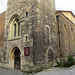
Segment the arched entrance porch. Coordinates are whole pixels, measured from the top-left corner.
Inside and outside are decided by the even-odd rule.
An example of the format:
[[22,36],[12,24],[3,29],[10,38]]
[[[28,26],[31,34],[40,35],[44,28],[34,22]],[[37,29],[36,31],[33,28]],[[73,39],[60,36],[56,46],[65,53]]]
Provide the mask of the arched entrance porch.
[[18,47],[14,47],[11,52],[10,57],[11,55],[11,64],[13,64],[13,66],[11,66],[15,69],[20,69],[21,67],[21,53]]

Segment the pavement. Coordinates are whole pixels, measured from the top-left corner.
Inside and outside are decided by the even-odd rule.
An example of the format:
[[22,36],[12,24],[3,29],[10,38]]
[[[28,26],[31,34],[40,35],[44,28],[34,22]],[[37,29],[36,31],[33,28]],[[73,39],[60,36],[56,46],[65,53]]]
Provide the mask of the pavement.
[[68,69],[64,68],[63,69],[61,68],[51,68],[45,71],[34,74],[35,75],[75,75],[75,67],[71,68]]
[[[11,70],[0,68],[0,75],[23,75],[23,73],[19,71],[15,70]],[[25,74],[24,73],[24,75],[25,75]]]
[[11,70],[0,68],[0,75],[75,75],[75,66],[74,66],[70,68],[65,69],[67,68],[60,68],[54,67],[56,68],[51,68],[47,70],[37,73],[33,74],[24,74],[23,72],[16,70]]

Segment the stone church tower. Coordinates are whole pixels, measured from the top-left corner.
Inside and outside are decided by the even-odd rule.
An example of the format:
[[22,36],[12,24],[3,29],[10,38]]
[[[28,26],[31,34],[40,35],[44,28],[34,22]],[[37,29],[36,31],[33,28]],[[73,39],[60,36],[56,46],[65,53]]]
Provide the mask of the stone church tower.
[[8,0],[7,7],[6,15],[5,26],[5,30],[4,34],[5,38],[4,48],[6,49],[4,49],[6,52],[6,62],[10,65],[9,67],[13,69],[15,68],[20,69],[24,68],[23,67],[23,65],[33,65],[45,63],[51,61],[53,61],[55,59],[57,50],[56,41],[56,34],[55,36],[56,32],[55,15],[55,1],[53,0]]

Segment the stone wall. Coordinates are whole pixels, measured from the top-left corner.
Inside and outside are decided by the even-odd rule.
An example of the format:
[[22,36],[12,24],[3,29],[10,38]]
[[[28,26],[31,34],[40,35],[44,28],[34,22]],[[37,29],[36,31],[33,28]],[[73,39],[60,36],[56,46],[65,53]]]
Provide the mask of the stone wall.
[[[24,64],[28,64],[32,65],[33,64],[32,55],[33,57],[32,53],[33,49],[33,44],[32,31],[31,33],[32,29],[32,28],[34,20],[34,16],[32,15],[35,14],[31,11],[35,10],[31,8],[33,8],[33,0],[32,1],[30,0],[24,0],[23,1],[21,0],[16,1],[16,0],[11,1],[13,0],[8,0],[7,9],[6,16],[5,31],[5,46],[7,54],[7,62],[11,63],[15,63],[14,62],[10,60],[10,55],[12,51],[12,47],[13,48],[16,46],[20,49],[21,53],[21,64],[22,62],[21,66],[26,65]],[[15,18],[19,18],[19,20],[21,27],[20,34],[21,32],[20,37],[16,38],[15,38],[8,40],[9,31],[9,27],[12,20],[13,19]],[[30,56],[26,57],[24,55],[24,47],[30,47],[31,51]],[[28,40],[29,41],[25,41],[26,35]],[[28,17],[26,17],[26,12],[28,12]]]
[[5,14],[7,13],[3,12],[4,13],[0,14],[0,46],[2,47],[4,44],[4,31],[5,19]]
[[[35,20],[34,25],[37,25],[35,26],[34,37],[34,43],[33,41],[34,47],[34,61],[35,63],[34,64],[44,63],[48,61],[48,54],[47,53],[50,49],[53,53],[55,58],[57,50],[56,41],[56,34],[55,29],[56,31],[55,17],[55,5],[53,4],[55,4],[54,0],[40,0],[40,3],[38,0],[36,5]],[[50,32],[49,33],[49,42],[46,41],[47,37],[46,35],[47,33],[45,29],[47,27],[48,27]]]
[[[60,42],[61,48],[60,47],[59,52],[60,54],[60,49],[61,49],[61,57],[65,57],[71,54],[72,55],[74,56],[75,54],[75,45],[74,47],[75,43],[75,39],[74,41],[75,35],[74,31],[75,33],[75,25],[69,18],[65,18],[67,17],[62,13],[57,13],[56,16],[59,15],[59,24],[60,38]],[[58,27],[58,24],[57,25]],[[59,35],[58,34],[58,36],[59,36]],[[59,39],[59,38],[58,37],[58,39]],[[58,41],[58,43],[59,43],[59,42]],[[58,44],[58,46],[59,46],[59,45]]]
[[5,54],[4,50],[3,52],[4,40],[4,32],[5,20],[5,16],[6,12],[2,12],[4,13],[0,14],[0,61],[3,61],[5,58],[4,54],[5,56]]
[[[55,1],[53,0],[39,0],[41,1],[37,0],[20,0],[16,1],[16,0],[11,1],[13,0],[8,0],[7,7],[6,15],[5,26],[5,30],[4,35],[5,37],[4,48],[6,51],[7,56],[6,54],[7,59],[6,60],[9,64],[10,66],[11,62],[13,64],[12,68],[14,65],[14,61],[12,60],[10,60],[12,49],[13,51],[14,47],[18,47],[20,49],[21,55],[21,68],[24,65],[30,64],[29,65],[45,63],[47,62],[55,59],[56,56],[57,58],[57,49],[56,36],[56,32],[55,15]],[[18,37],[13,38],[9,39],[8,40],[9,34],[10,24],[14,18],[18,19],[20,23],[21,28],[20,32],[20,36]],[[24,56],[24,48],[26,47],[30,47],[30,56]],[[48,58],[51,58],[50,55],[52,53],[53,58],[51,60]],[[13,35],[13,32],[10,33]],[[47,30],[48,28],[48,32]],[[49,55],[48,53],[49,51]]]

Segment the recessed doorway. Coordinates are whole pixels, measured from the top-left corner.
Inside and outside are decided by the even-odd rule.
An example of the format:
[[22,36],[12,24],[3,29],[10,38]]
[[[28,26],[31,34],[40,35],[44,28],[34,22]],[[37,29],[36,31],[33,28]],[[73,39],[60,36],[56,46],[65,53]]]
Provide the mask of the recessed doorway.
[[21,57],[20,56],[21,54],[19,48],[15,48],[14,55],[14,68],[16,69],[20,69],[21,61]]

